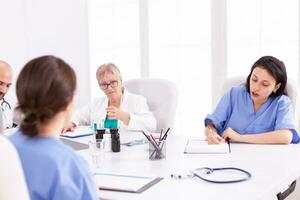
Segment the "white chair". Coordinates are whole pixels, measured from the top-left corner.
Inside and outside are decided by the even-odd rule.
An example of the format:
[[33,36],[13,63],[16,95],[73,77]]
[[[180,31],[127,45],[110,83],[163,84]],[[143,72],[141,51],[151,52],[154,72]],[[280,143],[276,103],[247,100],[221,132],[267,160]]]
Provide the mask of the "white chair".
[[19,158],[19,157],[15,148],[5,136],[0,135],[0,191],[0,199],[11,200],[19,199],[26,200],[30,200],[25,179]]
[[[294,108],[294,112],[295,122],[296,127],[298,127],[298,131],[300,131],[300,126],[299,128],[300,123],[299,120],[300,102],[299,85],[293,80],[289,78],[288,79],[287,84],[285,90],[285,92],[289,98],[290,98]],[[247,77],[237,76],[236,77],[232,77],[228,79],[227,80],[223,86],[222,89],[222,93],[220,97],[220,98],[232,87],[247,83],[246,82]]]
[[145,97],[149,106],[150,111],[152,112],[156,118],[157,122],[157,127],[156,132],[160,132],[162,128],[166,128],[170,127],[170,134],[173,130],[176,113],[178,97],[178,90],[176,85],[172,82],[167,80],[162,79],[143,78],[139,79],[135,79],[129,80],[124,83],[125,88],[132,93],[139,94]]

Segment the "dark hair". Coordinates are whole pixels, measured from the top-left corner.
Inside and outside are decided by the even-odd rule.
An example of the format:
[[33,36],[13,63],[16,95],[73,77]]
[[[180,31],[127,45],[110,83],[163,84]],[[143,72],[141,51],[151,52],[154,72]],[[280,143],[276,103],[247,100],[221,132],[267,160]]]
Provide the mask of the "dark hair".
[[76,89],[76,76],[74,70],[65,62],[61,59],[54,56],[42,56],[29,61],[23,68],[18,77],[16,85],[16,92],[18,101],[18,105],[16,109],[22,113],[23,117],[20,128],[24,134],[32,137],[38,135],[42,125],[46,123],[55,116],[58,112],[67,107],[72,100]]
[[276,80],[276,84],[281,83],[280,87],[279,88],[276,92],[275,94],[274,92],[269,96],[272,97],[276,97],[286,93],[284,93],[284,91],[286,86],[287,80],[287,74],[286,70],[285,65],[282,61],[272,56],[263,56],[252,65],[251,71],[247,78],[246,87],[248,92],[250,92],[250,80],[253,70],[257,67],[267,70],[268,73]]

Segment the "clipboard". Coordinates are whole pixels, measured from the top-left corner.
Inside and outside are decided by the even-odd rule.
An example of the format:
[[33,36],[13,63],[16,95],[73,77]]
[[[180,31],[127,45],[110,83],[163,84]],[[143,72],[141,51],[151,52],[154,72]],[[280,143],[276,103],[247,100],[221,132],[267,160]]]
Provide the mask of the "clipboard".
[[69,134],[63,134],[59,135],[62,137],[69,138],[76,138],[88,136],[93,135],[92,133],[80,134],[76,135],[76,134],[69,133],[71,134],[67,133]]
[[63,138],[60,138],[60,142],[61,140],[65,145],[69,146],[75,150],[75,151],[87,149],[90,147],[86,144],[78,142]]
[[231,152],[227,143],[219,144],[208,144],[206,140],[196,139],[191,139],[187,141],[184,151],[185,154],[226,154]]
[[93,130],[89,127],[85,126],[79,126],[75,128],[74,132],[69,131],[64,133],[61,133],[60,135],[61,137],[70,138],[77,138],[82,137],[89,136],[94,134]]
[[94,173],[95,180],[98,188],[100,189],[98,190],[104,190],[120,192],[137,193],[141,193],[159,182],[164,178],[160,177],[152,177],[140,176],[124,174],[106,173]]

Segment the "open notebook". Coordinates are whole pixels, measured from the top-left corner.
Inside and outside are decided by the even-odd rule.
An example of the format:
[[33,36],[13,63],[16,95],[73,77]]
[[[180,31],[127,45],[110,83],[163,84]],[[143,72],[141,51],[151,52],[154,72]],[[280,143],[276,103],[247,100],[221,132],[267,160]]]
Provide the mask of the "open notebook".
[[61,134],[62,137],[71,138],[75,138],[87,136],[93,135],[93,130],[88,126],[79,126],[75,128],[74,132],[69,131]]
[[189,154],[209,154],[230,153],[229,146],[227,143],[219,144],[208,144],[206,140],[196,139],[191,139],[189,140],[188,140],[184,150],[184,153]]
[[95,180],[97,185],[100,190],[106,190],[122,192],[136,193],[140,193],[146,190],[157,183],[163,179],[164,178],[158,177],[154,177],[140,176],[124,174],[108,173],[96,173],[94,174]]

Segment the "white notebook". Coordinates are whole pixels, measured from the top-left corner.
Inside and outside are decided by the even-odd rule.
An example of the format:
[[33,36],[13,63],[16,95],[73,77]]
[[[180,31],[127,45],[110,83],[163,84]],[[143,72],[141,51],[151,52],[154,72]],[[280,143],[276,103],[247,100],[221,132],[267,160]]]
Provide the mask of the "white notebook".
[[60,136],[70,138],[75,138],[87,136],[93,135],[93,130],[88,126],[79,126],[75,128],[74,132],[69,131],[61,134]]
[[100,190],[107,190],[120,192],[139,193],[143,192],[163,179],[164,178],[158,177],[147,177],[134,175],[122,174],[109,173],[105,173],[101,172],[103,173],[96,173],[94,174],[95,180],[97,185]]
[[196,139],[191,139],[189,140],[188,140],[184,150],[184,153],[189,154],[213,154],[226,153],[230,153],[229,149],[229,145],[227,143],[219,144],[208,144],[206,140]]

